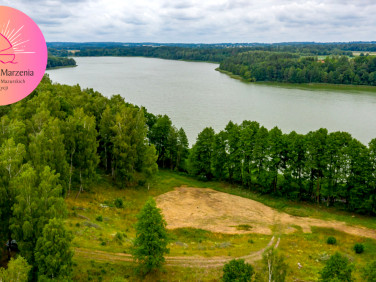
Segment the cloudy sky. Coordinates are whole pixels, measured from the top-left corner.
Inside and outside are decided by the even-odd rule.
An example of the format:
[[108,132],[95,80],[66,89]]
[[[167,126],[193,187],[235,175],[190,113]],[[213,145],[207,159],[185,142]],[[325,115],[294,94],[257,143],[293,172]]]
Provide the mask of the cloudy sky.
[[44,34],[47,41],[73,41],[77,42],[90,41],[145,42],[217,43],[222,42],[279,42],[302,41],[330,42],[347,41],[367,41],[376,40],[376,0],[314,0],[310,1],[296,0],[166,0],[0,0],[0,5],[14,7],[28,14],[39,26]]

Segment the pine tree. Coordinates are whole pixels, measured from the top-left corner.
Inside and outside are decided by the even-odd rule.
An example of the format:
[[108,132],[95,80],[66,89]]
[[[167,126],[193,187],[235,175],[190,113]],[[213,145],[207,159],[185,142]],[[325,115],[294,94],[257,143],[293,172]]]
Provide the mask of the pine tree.
[[169,249],[167,247],[169,239],[168,238],[168,234],[166,230],[166,223],[158,208],[156,206],[155,200],[151,198],[146,203],[138,215],[138,221],[136,225],[136,238],[134,242],[133,257],[139,264],[139,270],[142,274],[146,274],[154,270],[160,269],[165,260],[164,254],[169,253]]

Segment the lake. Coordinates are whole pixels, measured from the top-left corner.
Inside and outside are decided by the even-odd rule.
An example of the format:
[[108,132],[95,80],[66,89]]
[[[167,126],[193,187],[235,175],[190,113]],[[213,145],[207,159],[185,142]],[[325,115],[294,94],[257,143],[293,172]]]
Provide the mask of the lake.
[[311,90],[247,83],[232,78],[215,70],[217,64],[198,62],[189,62],[137,57],[76,57],[77,67],[56,69],[47,71],[52,81],[70,85],[80,84],[81,88],[92,88],[109,97],[115,94],[120,94],[127,102],[146,107],[149,112],[156,114],[167,114],[177,128],[183,127],[187,134],[190,144],[194,143],[199,132],[210,125],[217,132],[223,129],[230,120],[239,124],[244,120],[253,120],[270,129],[277,125],[285,134],[293,130],[299,133],[304,133],[324,127],[331,131],[346,131],[365,144],[376,137],[376,93],[345,90],[341,91]]

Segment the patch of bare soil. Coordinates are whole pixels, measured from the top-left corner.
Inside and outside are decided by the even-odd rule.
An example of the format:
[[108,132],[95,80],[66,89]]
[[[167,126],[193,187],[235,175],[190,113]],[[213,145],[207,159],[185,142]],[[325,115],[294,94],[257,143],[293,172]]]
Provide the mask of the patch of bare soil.
[[[303,217],[299,217],[280,212],[261,203],[253,200],[221,192],[206,188],[192,188],[183,186],[161,195],[156,198],[157,206],[161,209],[167,223],[167,228],[171,229],[189,227],[203,229],[213,232],[233,234],[258,233],[263,234],[272,234],[272,230],[284,233],[290,233],[296,230],[293,226],[300,226],[304,232],[311,232],[311,226],[331,228],[354,235],[367,237],[376,239],[376,231],[365,227],[351,226],[346,225],[346,223],[337,221],[327,221],[318,219]],[[245,225],[252,226],[247,231],[240,227]]]

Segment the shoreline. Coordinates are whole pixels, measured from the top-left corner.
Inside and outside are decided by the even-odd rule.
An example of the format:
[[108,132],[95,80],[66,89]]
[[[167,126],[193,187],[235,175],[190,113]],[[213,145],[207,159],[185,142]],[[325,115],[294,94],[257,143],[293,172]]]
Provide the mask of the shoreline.
[[239,75],[236,75],[231,72],[223,70],[219,68],[214,69],[219,72],[227,75],[231,78],[239,80],[245,83],[253,84],[264,85],[275,87],[292,88],[296,89],[313,90],[311,91],[318,90],[343,91],[362,92],[376,93],[376,86],[363,85],[341,84],[319,83],[290,83],[271,81],[259,81],[253,82],[245,79]]
[[46,70],[52,70],[64,68],[73,68],[79,66],[77,65],[69,65],[65,66],[58,66],[54,67],[46,68]]

